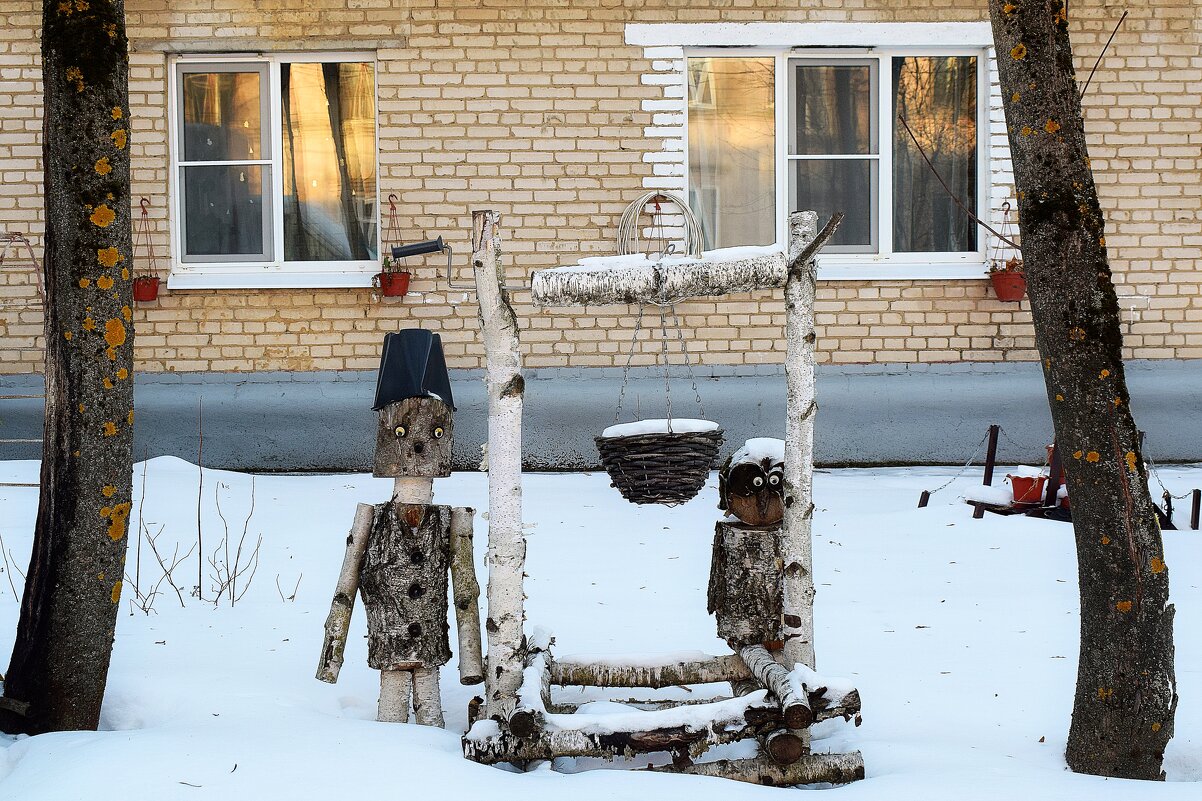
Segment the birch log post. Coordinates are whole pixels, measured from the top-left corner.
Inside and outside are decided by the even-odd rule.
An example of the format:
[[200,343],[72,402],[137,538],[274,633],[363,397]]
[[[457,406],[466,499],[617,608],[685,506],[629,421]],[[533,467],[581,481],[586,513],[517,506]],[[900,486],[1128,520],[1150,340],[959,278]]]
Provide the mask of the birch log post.
[[458,640],[460,682],[465,685],[479,684],[484,680],[484,674],[478,605],[480,590],[474,567],[473,528],[474,509],[454,506],[451,516],[451,574]]
[[500,238],[496,211],[473,211],[472,260],[487,367],[486,373],[489,413],[488,441],[489,479],[489,528],[487,606],[488,647],[486,681],[486,717],[507,721],[516,706],[523,668],[522,640],[525,615],[523,581],[526,545],[522,527],[521,451],[524,380],[521,374],[517,319],[503,288],[503,274],[499,264]]
[[786,725],[791,729],[801,729],[809,727],[815,718],[803,686],[803,692],[799,694],[793,691],[788,671],[774,660],[772,655],[763,646],[751,645],[743,648],[739,654],[752,673],[764,688],[770,691],[779,701]]
[[441,728],[445,725],[442,708],[439,681],[439,668],[435,666],[422,666],[409,672],[412,677],[413,689],[413,704],[416,722],[420,725],[434,726]]
[[864,778],[864,762],[859,751],[841,754],[809,754],[790,764],[782,766],[764,758],[743,760],[722,760],[683,767],[669,766],[647,768],[655,772],[668,772],[717,777],[769,786],[786,786],[821,783],[844,784]]
[[380,690],[377,717],[378,722],[408,723],[409,711],[413,686],[412,671],[386,670],[380,672]]
[[814,419],[817,409],[815,394],[815,335],[813,313],[816,285],[816,266],[813,256],[832,235],[842,219],[842,214],[836,214],[819,235],[817,231],[817,215],[812,210],[790,213],[788,276],[785,287],[786,317],[786,362],[787,412],[784,475],[784,535],[782,545],[784,560],[783,608],[786,637],[782,656],[787,669],[797,662],[815,668],[813,633],[813,601],[815,592],[812,573],[811,519],[813,511],[812,490]]
[[348,630],[359,582],[359,576],[368,538],[372,528],[374,509],[373,505],[360,503],[357,507],[354,521],[347,539],[347,546],[331,606],[325,625],[325,634],[316,679],[330,683],[336,683],[343,661]]

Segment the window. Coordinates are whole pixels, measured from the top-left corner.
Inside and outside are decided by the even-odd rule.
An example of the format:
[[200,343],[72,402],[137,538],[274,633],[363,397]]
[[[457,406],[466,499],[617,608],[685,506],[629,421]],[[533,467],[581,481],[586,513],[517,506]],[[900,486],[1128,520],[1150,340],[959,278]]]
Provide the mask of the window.
[[306,276],[317,283],[337,283],[336,274],[359,282],[378,265],[375,68],[368,57],[271,56],[252,60],[179,60],[173,65],[173,153],[177,267],[171,283],[186,287],[194,277],[211,287],[225,280],[234,285],[289,285],[279,274]]
[[[687,60],[689,201],[703,228],[706,247],[765,245],[784,240],[787,213],[812,208],[823,217],[840,210],[847,216],[825,253],[824,264],[883,265],[882,277],[908,277],[917,265],[971,264],[974,273],[985,258],[976,226],[945,192],[923,159],[923,152],[952,191],[974,213],[983,204],[986,188],[980,174],[983,145],[982,51],[945,51],[938,55],[869,50],[837,51],[815,49],[772,55],[691,55]],[[897,119],[904,117],[914,138]]]

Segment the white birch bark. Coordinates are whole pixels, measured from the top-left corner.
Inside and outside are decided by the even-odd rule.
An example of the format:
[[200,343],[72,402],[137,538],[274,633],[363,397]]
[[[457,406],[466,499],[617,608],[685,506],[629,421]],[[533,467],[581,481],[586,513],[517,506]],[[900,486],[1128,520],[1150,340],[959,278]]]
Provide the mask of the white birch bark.
[[815,593],[812,572],[811,520],[813,511],[812,490],[814,417],[817,410],[815,395],[815,336],[813,318],[816,278],[815,260],[795,261],[817,235],[817,213],[809,211],[791,213],[789,220],[789,275],[785,287],[787,345],[785,367],[787,392],[784,476],[784,510],[782,551],[784,559],[783,612],[785,639],[783,651],[784,664],[791,668],[795,662],[815,668],[813,634],[813,601]]
[[445,726],[443,715],[439,683],[439,669],[435,667],[418,667],[411,672],[413,688],[413,704],[416,722],[421,725],[427,725],[441,728]]
[[478,684],[484,680],[484,673],[480,627],[479,603],[480,589],[474,569],[473,528],[474,509],[455,506],[452,510],[450,533],[451,537],[451,573],[458,640],[458,652],[460,680],[463,685]]
[[431,504],[433,495],[433,478],[427,477],[407,477],[395,477],[392,498],[394,502],[404,504]]
[[372,505],[359,503],[357,507],[354,521],[347,539],[347,546],[331,606],[325,625],[325,632],[316,679],[330,683],[336,683],[344,658],[344,653],[349,625],[358,588],[360,571],[373,521],[374,509]]
[[660,688],[672,686],[736,681],[753,678],[749,668],[737,654],[720,656],[707,656],[697,659],[684,659],[668,658],[662,661],[640,660],[640,664],[596,663],[574,658],[557,659],[551,664],[551,683],[562,686],[635,687]]
[[413,672],[406,670],[380,671],[380,691],[378,707],[377,720],[381,722],[387,722],[408,723],[410,700],[413,687]]
[[843,784],[864,778],[864,764],[860,751],[842,754],[807,754],[789,765],[779,765],[767,759],[723,760],[680,767],[668,766],[647,768],[656,772],[669,772],[716,777],[771,786],[786,786],[820,783]]
[[515,707],[522,678],[524,607],[523,577],[526,545],[522,527],[521,463],[523,380],[521,373],[517,320],[503,287],[503,276],[499,263],[499,215],[491,210],[473,212],[472,259],[487,366],[486,375],[489,409],[488,449],[489,469],[489,526],[487,612],[488,646],[486,680],[486,717],[507,721]]

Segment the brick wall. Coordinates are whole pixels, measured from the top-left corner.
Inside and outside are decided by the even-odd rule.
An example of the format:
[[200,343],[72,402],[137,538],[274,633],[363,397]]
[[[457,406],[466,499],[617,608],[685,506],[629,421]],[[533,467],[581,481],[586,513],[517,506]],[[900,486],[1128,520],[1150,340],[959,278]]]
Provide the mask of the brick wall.
[[[166,267],[168,254],[166,81],[168,53],[213,50],[374,50],[378,53],[380,197],[396,192],[407,240],[444,234],[465,266],[471,209],[491,206],[503,213],[505,262],[512,282],[538,269],[612,251],[617,222],[626,204],[656,180],[664,141],[650,135],[665,88],[643,79],[658,70],[645,50],[624,44],[628,22],[981,20],[984,9],[947,0],[921,0],[903,6],[878,0],[846,0],[837,8],[754,0],[702,3],[673,0],[600,0],[596,4],[498,0],[458,3],[412,0],[126,0],[131,52],[133,193],[151,199],[155,246]],[[1137,358],[1202,358],[1202,107],[1202,4],[1197,0],[1165,0],[1133,9],[1089,88],[1086,110],[1093,162],[1108,223],[1107,239],[1125,316],[1127,355]],[[442,333],[451,367],[481,367],[473,299],[436,278],[442,264],[434,259],[418,269],[408,298],[375,300],[369,289],[169,290],[135,310],[137,363],[140,370],[333,370],[375,367],[383,332],[421,323]],[[1000,303],[982,280],[824,281],[819,286],[816,311],[822,362],[999,361],[1035,358],[1027,305]],[[0,15],[0,229],[26,231],[37,245],[41,236],[38,34],[41,4],[7,0]],[[775,293],[682,303],[679,310],[695,360],[705,364],[779,363],[783,358],[783,303]],[[634,328],[634,310],[623,307],[536,313],[522,292],[516,296],[528,366],[621,366]],[[40,321],[31,274],[10,252],[0,276],[0,374],[36,370]],[[1118,15],[1090,5],[1073,9],[1072,31],[1080,70],[1087,73]],[[632,363],[650,364],[660,344],[644,332]],[[1005,137],[995,108],[993,147]]]

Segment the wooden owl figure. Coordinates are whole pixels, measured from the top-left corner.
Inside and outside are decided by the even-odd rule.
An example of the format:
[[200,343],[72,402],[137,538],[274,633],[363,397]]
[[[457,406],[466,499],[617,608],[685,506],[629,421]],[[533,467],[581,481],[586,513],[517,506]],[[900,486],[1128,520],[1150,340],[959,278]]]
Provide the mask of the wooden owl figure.
[[783,484],[784,468],[783,441],[769,438],[751,439],[739,450],[726,460],[719,472],[719,507],[748,525],[760,527],[776,526],[783,518]]

